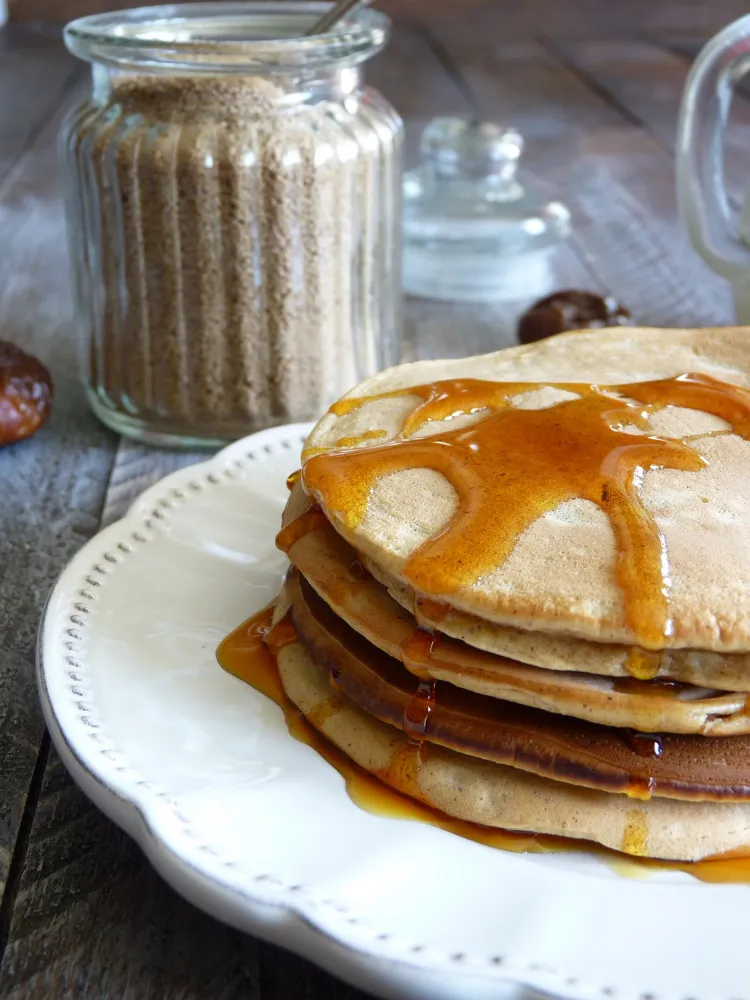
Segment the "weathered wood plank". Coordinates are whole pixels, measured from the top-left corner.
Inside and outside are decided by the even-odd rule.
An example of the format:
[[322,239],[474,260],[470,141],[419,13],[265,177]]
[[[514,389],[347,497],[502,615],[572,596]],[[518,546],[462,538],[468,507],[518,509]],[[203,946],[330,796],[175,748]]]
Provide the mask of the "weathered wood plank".
[[[51,423],[32,441],[0,451],[0,482],[3,498],[0,513],[0,709],[0,891],[6,879],[43,729],[32,674],[34,638],[42,603],[53,580],[67,560],[96,529],[115,441],[89,417],[76,381],[75,350],[56,162],[56,134],[63,109],[49,117],[55,91],[47,92],[38,53],[33,53],[31,79],[38,79],[32,95],[18,95],[16,86],[0,85],[1,106],[25,117],[28,138],[38,131],[27,152],[15,161],[0,188],[0,233],[2,285],[0,300],[0,337],[11,340],[39,355],[51,369],[57,385]],[[0,123],[0,146],[7,151],[18,148],[19,132]],[[61,72],[67,80],[71,64],[54,57],[50,63],[50,78],[56,88]]]
[[248,960],[253,958],[254,945],[188,905],[172,892],[146,863],[134,842],[91,806],[71,781],[53,752],[45,778],[22,884],[16,902],[12,935],[0,971],[0,995],[11,1000],[37,1000],[92,997],[125,1000],[177,1000],[210,997],[220,1000],[258,1000],[260,994],[252,978],[245,973]]
[[[555,45],[599,87],[627,109],[655,138],[669,154],[673,153],[680,102],[689,68],[689,61],[650,42],[598,42],[556,41]],[[750,101],[740,98],[734,102],[726,140],[726,176],[728,190],[735,204],[740,204],[747,190],[748,166],[750,159]]]
[[58,44],[44,46],[40,51],[35,48],[0,50],[0,94],[4,99],[0,99],[0,185],[19,157],[46,123],[59,105],[67,90],[81,74],[81,65]]
[[[657,27],[686,32],[712,32],[728,21],[745,13],[747,9],[740,0],[714,0],[710,3],[697,3],[692,0],[630,0],[626,3],[603,3],[599,0],[520,0],[464,0],[460,5],[453,0],[384,0],[382,7],[395,17],[412,15],[425,17],[463,15],[467,8],[477,17],[504,28],[504,37],[509,40],[532,36],[543,23],[556,34],[581,35],[626,35],[641,27]],[[62,22],[76,16],[119,8],[123,0],[10,0],[10,20]],[[132,0],[126,6],[136,6]]]
[[206,452],[193,452],[163,451],[139,445],[126,439],[120,439],[108,486],[106,499],[101,518],[101,528],[122,518],[138,496],[169,473],[206,459]]
[[[414,30],[398,29],[386,54],[374,62],[368,75],[371,82],[389,98],[406,119],[406,162],[409,169],[417,164],[419,139],[423,128],[434,115],[472,114],[476,106],[466,82],[451,64],[450,55],[438,40],[437,45],[430,29],[421,24]],[[517,317],[536,295],[521,286],[512,300],[474,304],[439,302],[427,299],[406,298],[404,314],[404,361],[419,358],[456,356],[493,351],[514,343]],[[537,291],[536,296],[560,287],[583,287],[602,292],[603,285],[573,245],[562,245],[550,258],[548,288]],[[545,163],[546,150],[532,147],[524,161],[524,178],[543,188],[547,187]]]
[[654,138],[627,120],[610,101],[587,85],[585,75],[576,72],[552,51],[535,43],[511,46],[482,42],[481,27],[469,23],[440,38],[489,115],[514,122],[545,161],[545,177],[573,209],[577,244],[602,283],[632,310],[637,322],[656,325],[712,325],[731,321],[730,297],[724,282],[710,272],[693,252],[677,218],[672,159]]
[[675,55],[691,64],[710,37],[702,32],[695,32],[663,31],[658,34],[654,33],[652,39],[656,45],[661,45]]
[[41,50],[45,47],[61,50],[62,40],[61,28],[59,24],[32,22],[34,23],[6,24],[0,28],[0,51],[5,52],[22,49]]
[[486,0],[482,3],[457,3],[453,0],[385,0],[378,7],[399,18],[410,15],[442,30],[470,20],[482,25],[488,36],[499,43],[510,44],[533,40],[542,29],[555,38],[625,39],[641,37],[645,32],[690,39],[709,37],[730,21],[747,13],[747,7],[737,0],[704,3],[682,0],[630,0],[626,3],[607,3],[602,0],[520,0]]

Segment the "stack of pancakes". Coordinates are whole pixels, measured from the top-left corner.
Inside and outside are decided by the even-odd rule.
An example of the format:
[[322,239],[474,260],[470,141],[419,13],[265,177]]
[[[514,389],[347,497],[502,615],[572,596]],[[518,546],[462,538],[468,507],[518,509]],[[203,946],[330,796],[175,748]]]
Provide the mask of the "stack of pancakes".
[[456,818],[494,827],[586,839],[632,854],[691,861],[750,846],[750,393],[750,331],[619,329],[562,335],[534,345],[476,358],[407,364],[369,379],[332,407],[309,436],[277,539],[292,563],[275,615],[293,622],[295,641],[273,645],[284,690],[311,723],[356,762],[393,787]]

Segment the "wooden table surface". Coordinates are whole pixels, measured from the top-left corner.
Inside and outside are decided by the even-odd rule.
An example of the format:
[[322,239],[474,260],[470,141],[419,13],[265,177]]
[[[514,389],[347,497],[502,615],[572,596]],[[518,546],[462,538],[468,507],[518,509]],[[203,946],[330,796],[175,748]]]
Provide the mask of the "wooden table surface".
[[[56,396],[52,421],[34,440],[0,453],[0,997],[152,1000],[345,1000],[365,996],[294,956],[228,929],[185,903],[152,871],[137,846],[88,803],[63,770],[45,731],[33,680],[34,638],[44,597],[67,560],[102,526],[119,517],[138,493],[167,472],[199,457],[155,451],[116,438],[89,413],[79,384],[55,145],[61,118],[87,89],[87,73],[61,48],[58,29],[14,25],[0,32],[0,334],[41,356],[55,374]],[[575,235],[559,254],[551,286],[579,286],[613,294],[630,307],[638,323],[653,325],[719,325],[732,321],[729,292],[692,251],[677,219],[673,180],[673,142],[679,97],[691,59],[702,40],[746,6],[738,2],[609,3],[586,0],[549,5],[532,4],[438,5],[426,21],[419,3],[407,4],[388,50],[373,63],[369,76],[407,119],[409,155],[412,160],[421,127],[433,114],[465,111],[477,103],[488,117],[513,122],[527,138],[527,173],[568,203],[574,212]],[[466,306],[414,300],[407,302],[404,336],[405,358],[470,354],[512,343],[514,318],[509,306]],[[740,197],[750,154],[750,102],[736,100],[729,179],[734,200]]]

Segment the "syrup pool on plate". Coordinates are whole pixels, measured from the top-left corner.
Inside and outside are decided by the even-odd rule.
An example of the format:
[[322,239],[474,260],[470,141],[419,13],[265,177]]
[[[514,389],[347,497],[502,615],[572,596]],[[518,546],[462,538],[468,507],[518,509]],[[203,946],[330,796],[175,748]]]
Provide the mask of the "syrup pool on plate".
[[[632,877],[642,877],[662,871],[679,871],[687,873],[702,881],[717,883],[750,883],[750,857],[732,854],[696,862],[662,862],[618,853],[599,846],[558,837],[500,830],[451,818],[394,790],[350,760],[311,725],[285,695],[273,654],[285,646],[298,641],[293,625],[287,616],[272,626],[273,608],[269,607],[255,614],[224,639],[217,650],[217,658],[222,668],[276,703],[283,711],[288,730],[293,737],[313,748],[341,774],[345,781],[348,794],[356,805],[374,814],[397,819],[423,822],[487,846],[517,853],[541,853],[587,851],[605,860],[616,874]],[[418,768],[423,746],[415,740],[388,767]],[[635,852],[644,848],[644,832],[634,823],[628,834],[628,846]]]

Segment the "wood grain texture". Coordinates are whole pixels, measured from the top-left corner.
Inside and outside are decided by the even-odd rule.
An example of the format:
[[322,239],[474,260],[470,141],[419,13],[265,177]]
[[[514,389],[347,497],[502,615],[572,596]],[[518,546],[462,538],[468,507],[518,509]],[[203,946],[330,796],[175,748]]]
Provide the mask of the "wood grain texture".
[[0,54],[0,94],[7,98],[0,101],[0,184],[57,109],[65,92],[80,74],[80,65],[57,44],[41,49],[16,49]]
[[[743,0],[713,0],[706,2],[691,0],[628,0],[622,3],[606,0],[460,0],[383,0],[379,5],[392,16],[431,18],[439,16],[461,19],[467,10],[487,20],[496,17],[504,27],[506,38],[530,37],[544,24],[557,34],[613,36],[622,37],[640,28],[655,28],[692,34],[710,34],[729,21],[748,12]],[[74,17],[139,5],[135,0],[10,0],[9,13],[12,21],[29,22],[63,22]]]
[[[395,105],[406,121],[406,167],[413,168],[419,161],[419,141],[423,128],[434,115],[471,114],[477,107],[475,94],[452,60],[451,54],[426,24],[398,27],[386,52],[368,68],[368,79]],[[534,293],[520,286],[511,299],[497,303],[469,304],[407,298],[405,304],[403,338],[403,361],[440,356],[446,357],[487,352],[514,344],[518,316],[540,292]],[[547,290],[562,287],[583,287],[602,292],[603,287],[583,257],[572,244],[564,244],[551,255]],[[526,178],[540,189],[552,192],[555,187],[549,183],[545,149],[532,146],[525,159]]]
[[71,782],[56,756],[52,754],[33,826],[33,837],[15,907],[13,933],[0,970],[0,995],[11,1000],[47,1000],[51,998],[111,997],[126,1000],[183,1000],[207,996],[219,1000],[256,1000],[259,994],[254,984],[255,945],[186,904],[166,886],[145,861],[135,843],[94,809]]
[[469,20],[482,24],[498,43],[534,38],[541,29],[557,37],[590,37],[622,39],[636,37],[640,32],[653,31],[684,36],[706,38],[730,21],[747,13],[747,6],[740,0],[650,0],[563,0],[484,0],[458,3],[454,0],[383,0],[382,8],[399,16],[409,13],[418,18],[433,23],[443,20],[447,23],[460,23]]
[[[3,276],[0,300],[0,337],[10,339],[37,354],[51,369],[56,385],[56,399],[50,423],[34,440],[0,451],[0,566],[0,751],[0,889],[6,879],[43,729],[33,679],[34,640],[42,604],[56,575],[82,543],[97,530],[102,500],[114,450],[114,440],[89,417],[75,378],[75,350],[56,162],[56,136],[62,110],[50,114],[53,98],[43,84],[42,61],[34,59],[30,76],[21,75],[22,81],[38,80],[31,93],[15,97],[15,89],[1,86],[0,150],[7,150],[5,183],[0,183],[0,240]],[[50,77],[54,85],[71,77],[74,62],[57,47],[50,55]],[[8,103],[22,111],[29,146],[22,152],[14,114],[7,114]]]
[[[668,50],[650,42],[559,41],[557,46],[601,91],[628,111],[641,126],[653,136],[671,156],[674,147],[680,103],[690,65],[689,61]],[[728,190],[735,205],[741,204],[747,191],[750,174],[750,100],[740,96],[734,100],[726,141],[726,179]]]
[[729,322],[732,316],[728,288],[693,252],[676,214],[673,160],[663,147],[628,115],[588,84],[586,75],[549,38],[544,45],[533,42],[510,46],[482,44],[481,27],[467,22],[463,29],[441,35],[441,40],[488,115],[514,122],[545,162],[545,178],[574,210],[575,242],[600,282],[633,311],[636,320],[645,325],[711,325]]

